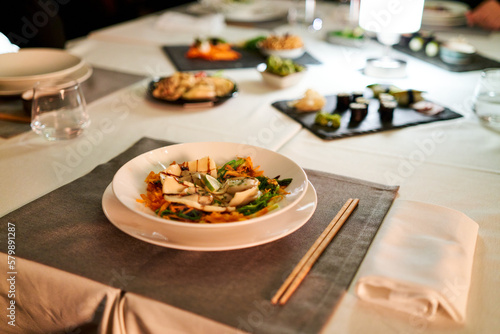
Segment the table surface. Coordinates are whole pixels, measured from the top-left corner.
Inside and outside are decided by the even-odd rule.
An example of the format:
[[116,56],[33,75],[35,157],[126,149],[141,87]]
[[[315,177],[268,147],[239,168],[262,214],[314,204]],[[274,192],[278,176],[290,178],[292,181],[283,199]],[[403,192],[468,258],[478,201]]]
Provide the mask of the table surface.
[[[88,107],[92,122],[86,134],[75,140],[64,142],[48,142],[31,132],[0,140],[0,212],[2,216],[47,193],[84,175],[100,164],[109,160],[145,136],[174,142],[227,141],[256,145],[276,151],[291,158],[303,167],[400,187],[398,199],[413,200],[436,204],[463,212],[480,225],[466,323],[451,330],[455,333],[490,333],[500,328],[500,290],[495,288],[500,281],[500,130],[482,125],[470,110],[470,101],[480,71],[452,73],[404,54],[399,55],[408,60],[408,77],[389,81],[399,87],[425,90],[428,99],[440,103],[461,114],[462,118],[324,142],[270,105],[275,101],[297,98],[310,87],[325,95],[362,89],[369,84],[390,82],[385,79],[367,77],[361,72],[365,58],[382,53],[382,48],[376,43],[369,42],[364,48],[350,48],[325,42],[325,32],[347,24],[347,7],[319,2],[318,6],[324,23],[323,30],[312,32],[300,26],[286,24],[274,27],[273,32],[293,32],[302,37],[310,54],[323,63],[310,67],[305,79],[297,85],[286,89],[276,89],[265,85],[256,69],[225,69],[224,74],[237,82],[240,91],[238,96],[215,108],[184,109],[144,100],[148,82],[154,77],[171,75],[176,69],[160,48],[164,45],[188,44],[197,36],[193,33],[169,33],[155,28],[156,15],[151,15],[96,31],[85,38],[68,43],[68,51],[83,58],[93,66],[133,74],[146,75],[146,79],[90,103]],[[414,321],[410,318],[371,307],[359,301],[353,291],[352,285],[322,331],[326,333],[418,333],[424,331],[434,333],[448,332],[450,328]],[[484,55],[500,60],[500,32],[474,35],[470,40]],[[219,35],[230,42],[239,42],[271,31],[257,27],[228,25]],[[176,309],[149,300],[151,309],[169,310],[169,325],[181,332],[186,330],[180,323],[193,319],[194,315],[187,315]],[[156,311],[135,310],[137,315],[151,320],[167,322],[163,313]],[[45,272],[43,266],[26,261],[34,270],[55,281],[59,280],[57,271]],[[231,328],[206,320],[203,327],[212,332],[231,332]],[[128,296],[129,308],[141,304],[140,296]],[[101,295],[117,294],[113,289],[101,289]],[[438,34],[445,37],[454,35],[452,29]]]

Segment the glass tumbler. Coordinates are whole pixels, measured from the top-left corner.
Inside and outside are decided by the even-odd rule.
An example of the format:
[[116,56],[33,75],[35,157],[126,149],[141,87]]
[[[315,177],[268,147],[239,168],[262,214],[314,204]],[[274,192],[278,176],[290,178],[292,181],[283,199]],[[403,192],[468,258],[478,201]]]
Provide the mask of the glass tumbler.
[[490,68],[482,71],[474,92],[473,101],[473,110],[480,119],[485,122],[492,125],[500,125],[500,68]]
[[51,141],[69,139],[79,136],[90,123],[90,119],[86,107],[86,103],[79,83],[73,80],[60,79],[56,80],[45,81],[36,83],[33,89],[31,129],[36,133]]

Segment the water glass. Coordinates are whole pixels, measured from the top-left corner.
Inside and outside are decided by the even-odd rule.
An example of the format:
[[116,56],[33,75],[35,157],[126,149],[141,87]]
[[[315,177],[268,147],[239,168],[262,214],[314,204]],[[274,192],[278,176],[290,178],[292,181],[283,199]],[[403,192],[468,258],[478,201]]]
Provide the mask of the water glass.
[[480,119],[485,122],[492,125],[500,125],[500,68],[490,68],[482,71],[474,92],[473,101],[473,110]]
[[32,110],[31,128],[36,133],[51,141],[69,139],[79,136],[90,123],[90,119],[86,107],[84,96],[79,83],[73,80],[58,79],[58,80],[45,81],[36,83],[33,89]]
[[316,0],[300,0],[295,2],[295,6],[293,5],[289,8],[288,13],[288,22],[293,25],[297,25],[296,24],[304,26],[312,30],[321,30],[323,23],[321,19],[316,16]]

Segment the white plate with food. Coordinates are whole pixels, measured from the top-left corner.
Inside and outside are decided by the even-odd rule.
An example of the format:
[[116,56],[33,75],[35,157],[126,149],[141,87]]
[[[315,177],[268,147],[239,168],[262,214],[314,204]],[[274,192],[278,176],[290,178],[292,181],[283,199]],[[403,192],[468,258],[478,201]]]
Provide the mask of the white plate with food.
[[[128,209],[115,197],[111,183],[105,190],[102,201],[103,212],[113,225],[125,233],[140,240],[156,245],[169,248],[194,251],[225,251],[246,248],[260,245],[280,239],[294,232],[304,225],[312,217],[317,205],[316,191],[310,182],[303,198],[296,204],[277,218],[272,218],[269,222],[272,228],[265,227],[261,225],[248,225],[243,228],[239,226],[226,226],[220,230],[206,230],[202,233],[190,233],[186,231],[179,232],[165,224],[159,224],[146,218]],[[211,227],[223,226],[219,224]]]
[[260,239],[262,233],[269,235],[280,234],[283,227],[282,216],[303,198],[308,187],[307,177],[302,168],[288,158],[273,151],[250,145],[220,142],[203,142],[172,145],[151,151],[134,158],[119,169],[115,175],[112,183],[113,191],[117,198],[126,208],[154,224],[161,225],[164,232],[167,231],[189,243],[209,238],[215,240],[226,237],[228,232],[242,241]]
[[204,71],[195,73],[183,72],[175,72],[172,76],[153,79],[148,86],[148,93],[150,97],[157,101],[169,104],[186,106],[193,105],[206,105],[215,106],[224,103],[229,99],[236,96],[238,92],[237,84],[229,79],[221,77],[207,75]]

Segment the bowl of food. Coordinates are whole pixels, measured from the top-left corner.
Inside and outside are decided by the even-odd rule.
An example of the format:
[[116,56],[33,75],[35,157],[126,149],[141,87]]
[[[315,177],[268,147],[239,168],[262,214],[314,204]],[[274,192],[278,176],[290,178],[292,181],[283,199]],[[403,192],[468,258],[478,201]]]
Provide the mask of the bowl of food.
[[353,47],[362,47],[365,41],[363,28],[357,27],[355,28],[349,28],[338,30],[328,31],[326,35],[326,40],[330,43],[344,46]]
[[283,58],[295,59],[299,58],[304,55],[306,50],[303,42],[300,36],[290,34],[286,34],[282,36],[276,35],[271,35],[257,44],[257,47],[262,54],[266,56],[274,55]]
[[310,185],[302,168],[288,158],[275,152],[250,145],[222,142],[202,142],[181,144],[164,147],[145,153],[129,161],[118,170],[114,177],[111,185],[113,194],[124,210],[136,216],[130,224],[140,224],[142,234],[156,232],[168,241],[167,247],[203,250],[216,250],[240,248],[268,242],[289,234],[306,222],[288,223],[294,219],[283,219],[287,214],[294,213],[306,194]]
[[440,57],[443,62],[454,65],[462,65],[471,63],[476,52],[475,47],[465,41],[459,40],[451,40],[441,44],[439,51]]
[[151,81],[148,87],[148,94],[154,100],[170,104],[183,105],[203,104],[218,105],[235,96],[238,92],[237,85],[230,79],[219,76],[211,76],[203,71],[194,73],[186,72],[175,72],[172,76],[156,78]]
[[290,59],[286,59],[276,56],[271,56],[267,58],[266,63],[262,63],[257,66],[257,71],[261,74],[263,81],[272,86],[279,88],[286,88],[295,85],[303,79],[307,72],[307,68],[303,65],[297,63]]

